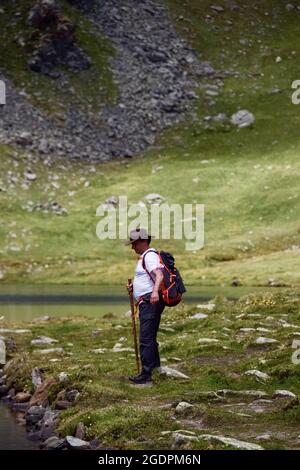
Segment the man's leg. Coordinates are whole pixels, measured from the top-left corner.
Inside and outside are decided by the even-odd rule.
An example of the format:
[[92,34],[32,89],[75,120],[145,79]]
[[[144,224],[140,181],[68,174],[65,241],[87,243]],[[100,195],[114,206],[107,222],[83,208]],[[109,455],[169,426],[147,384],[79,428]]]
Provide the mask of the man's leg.
[[147,375],[151,376],[152,370],[160,365],[160,361],[158,349],[158,344],[156,339],[163,307],[160,303],[152,305],[148,299],[142,302],[139,307],[140,327],[140,351],[142,366],[142,371]]
[[157,341],[157,335],[159,328],[161,317],[161,315],[163,311],[165,306],[163,302],[161,300],[159,303],[155,304],[156,312],[155,332],[155,368],[157,368],[161,366],[160,362],[159,345]]

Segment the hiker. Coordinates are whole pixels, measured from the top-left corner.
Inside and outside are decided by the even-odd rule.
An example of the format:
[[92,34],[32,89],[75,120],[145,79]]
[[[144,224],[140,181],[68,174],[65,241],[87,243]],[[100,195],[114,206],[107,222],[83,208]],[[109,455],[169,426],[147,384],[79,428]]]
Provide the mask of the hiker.
[[162,266],[158,253],[150,249],[151,237],[144,228],[138,228],[130,232],[130,239],[125,244],[130,245],[135,252],[139,255],[139,259],[137,263],[133,283],[127,286],[128,292],[133,294],[135,300],[139,310],[140,330],[140,354],[142,366],[142,372],[135,376],[130,376],[129,380],[136,384],[144,384],[151,383],[152,370],[160,366],[160,357],[158,348],[157,337],[161,316],[165,306],[160,293],[160,287],[163,280]]

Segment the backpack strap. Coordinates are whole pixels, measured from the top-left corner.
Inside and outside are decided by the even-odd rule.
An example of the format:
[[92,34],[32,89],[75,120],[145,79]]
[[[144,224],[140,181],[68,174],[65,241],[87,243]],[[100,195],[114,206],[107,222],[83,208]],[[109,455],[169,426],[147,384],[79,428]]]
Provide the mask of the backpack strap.
[[142,256],[142,266],[143,268],[147,273],[153,283],[154,283],[154,281],[152,277],[150,272],[147,270],[145,262],[145,258],[147,254],[151,252],[155,253],[159,255],[159,254],[156,250],[152,249],[148,251],[143,255]]

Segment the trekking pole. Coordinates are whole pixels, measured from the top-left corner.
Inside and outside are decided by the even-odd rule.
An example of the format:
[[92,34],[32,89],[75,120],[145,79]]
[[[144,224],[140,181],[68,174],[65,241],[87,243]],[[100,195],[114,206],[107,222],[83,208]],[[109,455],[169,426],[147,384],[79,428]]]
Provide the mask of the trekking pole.
[[[136,360],[138,375],[140,372],[140,366],[138,350],[137,333],[136,329],[135,316],[135,310],[133,296],[133,292],[128,289],[128,295],[129,293],[131,311],[132,325],[133,336],[134,340],[134,344]],[[128,278],[128,286],[132,285],[132,280]]]

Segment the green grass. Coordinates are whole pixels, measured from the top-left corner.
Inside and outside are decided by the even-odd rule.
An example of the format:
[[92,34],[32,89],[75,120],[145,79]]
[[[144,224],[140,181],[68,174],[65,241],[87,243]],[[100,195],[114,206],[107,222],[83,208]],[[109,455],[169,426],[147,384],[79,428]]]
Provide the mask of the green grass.
[[[164,312],[159,336],[162,364],[175,368],[188,376],[189,380],[167,379],[155,372],[153,387],[142,389],[129,385],[126,377],[134,371],[135,363],[134,352],[115,353],[111,350],[121,336],[125,338],[123,343],[127,348],[132,346],[131,320],[120,315],[114,320],[102,318],[96,319],[81,317],[55,319],[42,323],[37,321],[7,326],[30,328],[29,334],[10,334],[16,343],[16,351],[8,355],[11,360],[6,368],[9,386],[19,390],[33,391],[30,378],[32,367],[44,369],[43,378],[54,379],[48,395],[51,407],[55,408],[58,399],[63,399],[66,390],[79,389],[80,397],[71,408],[61,413],[58,431],[61,436],[74,435],[78,423],[82,422],[85,426],[85,439],[97,438],[103,446],[116,447],[120,449],[170,449],[173,445],[172,431],[179,430],[194,432],[196,436],[203,434],[217,434],[259,444],[268,449],[299,449],[298,432],[300,407],[297,400],[271,398],[275,390],[288,390],[298,395],[299,389],[299,365],[291,363],[292,340],[298,330],[291,327],[282,328],[282,320],[300,327],[299,318],[300,299],[298,291],[282,294],[276,294],[266,291],[262,294],[246,296],[235,302],[218,297],[214,299],[215,307],[206,320],[194,320],[190,317],[197,309],[182,305]],[[251,408],[255,399],[248,396],[212,396],[208,393],[223,389],[264,391],[272,402],[266,412],[258,413]],[[58,340],[55,346],[64,347],[64,354],[42,357],[33,351],[44,346],[32,346],[29,341],[38,335],[46,335]],[[223,445],[201,441],[182,444],[185,449],[224,449]],[[264,383],[243,374],[250,369],[257,369],[268,374],[270,378]],[[278,340],[274,345],[257,347],[253,344],[257,337],[264,335]],[[198,345],[199,338],[215,338],[220,340],[216,345]],[[240,328],[267,328],[271,331],[265,334],[258,331],[241,334]],[[180,401],[191,403],[193,407],[180,412],[174,410]],[[270,440],[257,442],[256,436],[270,432]],[[59,382],[58,377],[59,372],[65,372],[69,375],[65,382]],[[100,347],[106,349],[103,354],[96,354],[91,351]],[[174,332],[164,332],[163,326],[173,327]],[[91,334],[95,328],[102,328],[98,335]],[[48,359],[60,359],[56,363]],[[261,315],[252,318],[253,313]]]
[[[210,8],[210,2],[168,0],[170,15],[178,29],[201,55],[203,60],[209,60],[217,71],[231,70],[239,72],[241,76],[225,78],[223,90],[212,105],[200,85],[213,82],[213,78],[199,80],[197,112],[200,118],[224,112],[229,115],[243,107],[255,114],[256,122],[251,128],[238,130],[228,125],[187,122],[170,129],[161,136],[155,147],[140,158],[99,165],[94,172],[86,165],[58,160],[50,169],[38,162],[34,167],[38,177],[27,192],[19,188],[8,190],[1,198],[1,213],[5,223],[0,228],[1,269],[5,273],[2,282],[77,283],[120,284],[133,270],[135,258],[120,240],[99,240],[95,233],[98,220],[95,214],[97,206],[111,195],[127,195],[129,203],[136,203],[151,191],[163,194],[168,203],[187,203],[196,202],[205,204],[205,246],[196,252],[185,251],[185,241],[162,240],[155,243],[156,247],[173,251],[187,283],[199,285],[229,285],[233,277],[238,277],[244,285],[266,285],[270,276],[290,285],[300,286],[299,251],[290,251],[291,246],[299,246],[300,236],[299,212],[300,208],[299,187],[299,108],[291,103],[291,82],[299,77],[298,57],[300,50],[297,44],[299,13],[285,11],[285,5],[277,2],[255,1],[248,5],[237,1],[242,10],[235,12],[226,7],[224,13],[214,14]],[[69,215],[62,218],[52,214],[31,213],[21,209],[26,201],[44,202],[53,199],[68,209]],[[12,165],[11,149],[0,147],[3,181]],[[12,253],[10,232],[15,232],[22,251]],[[50,175],[60,175],[60,189],[51,188]],[[20,154],[19,166],[12,171],[21,174],[27,164]],[[269,95],[269,90],[275,87],[281,88],[281,93]],[[214,23],[207,23],[203,20],[208,13],[214,18]],[[152,173],[153,165],[163,166],[163,170]],[[240,39],[247,39],[251,45],[238,44]],[[232,23],[231,31],[224,31],[230,19]],[[282,62],[276,63],[276,56],[282,57]],[[192,181],[194,177],[200,178],[198,184]],[[21,235],[24,228],[29,230],[26,235]],[[69,196],[67,191],[75,191],[74,196]]]

